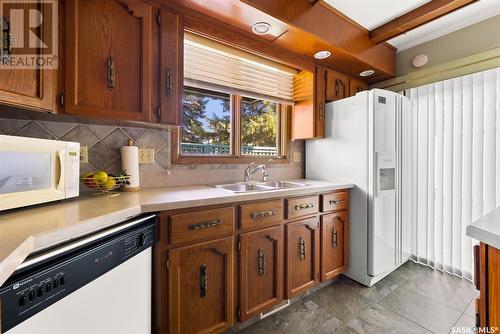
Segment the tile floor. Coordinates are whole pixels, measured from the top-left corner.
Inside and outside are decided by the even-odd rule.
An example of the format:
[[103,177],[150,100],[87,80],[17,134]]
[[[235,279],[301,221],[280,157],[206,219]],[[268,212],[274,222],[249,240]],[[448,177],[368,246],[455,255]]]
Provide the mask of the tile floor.
[[330,285],[296,302],[286,309],[240,331],[239,334],[257,334],[284,333],[288,334],[365,333],[369,334],[386,333],[450,333],[453,327],[472,327],[474,323],[474,299],[477,293],[471,282],[409,261],[371,288],[365,287],[343,276]]

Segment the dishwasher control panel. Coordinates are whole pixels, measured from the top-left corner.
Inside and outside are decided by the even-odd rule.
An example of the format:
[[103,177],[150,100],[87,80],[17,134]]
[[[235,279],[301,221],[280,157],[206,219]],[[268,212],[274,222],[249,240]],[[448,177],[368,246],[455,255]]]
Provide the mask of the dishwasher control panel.
[[147,222],[123,232],[93,243],[69,254],[63,254],[45,264],[26,271],[18,275],[14,274],[0,289],[0,297],[2,301],[1,328],[6,331],[20,323],[111,270],[135,255],[152,246],[155,241],[155,228],[154,217]]

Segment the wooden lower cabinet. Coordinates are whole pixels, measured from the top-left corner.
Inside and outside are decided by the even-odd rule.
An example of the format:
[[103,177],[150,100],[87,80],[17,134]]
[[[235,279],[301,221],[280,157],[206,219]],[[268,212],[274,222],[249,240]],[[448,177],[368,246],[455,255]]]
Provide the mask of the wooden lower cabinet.
[[283,285],[284,277],[283,270],[284,248],[283,225],[268,228],[252,232],[244,233],[239,236],[240,247],[239,254],[239,305],[240,321],[244,321],[255,315],[267,310],[271,307],[279,303],[283,300]]
[[348,260],[348,251],[349,247],[348,243],[349,237],[349,232],[348,211],[342,211],[321,216],[321,280],[324,281],[330,279],[347,270]]
[[286,297],[291,298],[313,287],[319,280],[320,240],[319,221],[317,217],[286,224]]
[[[220,333],[227,330],[237,321],[244,322],[279,305],[286,298],[294,298],[317,285],[320,280],[324,281],[335,277],[347,269],[348,247],[348,190],[338,190],[329,193],[319,194],[304,194],[305,196],[219,205],[201,208],[165,211],[160,214],[158,241],[154,247],[154,297],[153,333],[162,334]],[[284,212],[293,207],[298,213],[290,215]]]
[[233,283],[233,257],[234,251],[233,236],[225,238],[169,250],[168,257],[169,264],[168,277],[169,322],[168,326],[170,334],[209,333],[222,331],[230,327],[233,323],[234,308]]
[[[475,271],[474,275],[476,288],[480,291],[479,297],[476,301],[476,326],[480,333],[495,333],[500,327],[500,249],[482,243],[479,245],[474,246],[474,253]],[[491,327],[495,330],[492,332]]]

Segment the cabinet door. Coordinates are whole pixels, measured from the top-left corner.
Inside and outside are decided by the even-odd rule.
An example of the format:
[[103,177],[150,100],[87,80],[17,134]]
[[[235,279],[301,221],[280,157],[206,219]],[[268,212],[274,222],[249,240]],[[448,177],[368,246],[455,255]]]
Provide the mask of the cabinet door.
[[[55,112],[55,99],[56,69],[36,68],[16,68],[0,68],[0,103],[45,112]],[[16,27],[21,29],[14,29],[14,18],[9,17],[11,13],[19,13],[19,9],[27,12],[34,9],[41,11],[43,17],[49,17],[51,3],[36,3],[32,1],[24,4],[17,2],[12,2],[12,6],[14,10],[9,10],[10,4],[6,2],[2,4],[5,16],[4,20],[0,20],[0,29],[13,39],[0,40],[2,49],[1,53],[5,59],[15,62],[23,60],[22,55],[30,55],[34,53],[38,55],[43,55],[47,50],[40,48],[34,49],[30,48],[26,45],[16,45],[15,41],[22,40],[23,36],[14,36],[13,34],[18,31],[23,32],[23,27]],[[42,30],[36,35],[41,37],[42,41],[46,41],[44,36],[51,36],[52,32],[52,22],[48,18],[46,24],[42,24],[37,30]],[[57,35],[55,39],[50,38],[47,44],[49,48],[55,47],[52,43],[57,43]],[[4,36],[0,32],[0,37]]]
[[333,101],[345,98],[349,96],[349,78],[346,76],[337,72],[331,70],[327,70],[326,75],[326,101],[330,102]]
[[246,233],[240,235],[239,278],[239,288],[240,320],[244,321],[255,315],[260,313],[279,303],[283,300],[283,226],[279,226]]
[[314,138],[324,138],[325,134],[325,113],[326,93],[325,80],[327,72],[325,68],[320,67],[316,67],[315,74],[315,99],[314,103],[315,107],[314,114],[315,118],[314,129]]
[[287,298],[291,298],[304,291],[313,287],[319,280],[320,241],[319,224],[318,218],[313,218],[292,223],[286,224],[286,294]]
[[174,12],[163,9],[158,12],[159,26],[159,62],[158,85],[159,107],[152,118],[154,122],[163,124],[180,125],[183,107],[182,101],[183,95],[183,32],[182,16]]
[[302,71],[297,74],[294,78],[294,106],[292,112],[292,139],[301,139],[322,138],[325,134],[325,81],[326,69],[321,67],[317,66],[314,72]]
[[368,89],[368,85],[365,83],[359,80],[351,78],[349,81],[349,96],[353,96],[357,94],[357,93]]
[[66,7],[66,39],[65,112],[78,115],[103,117],[121,120],[149,121],[151,112],[152,78],[153,9],[151,5],[137,0],[68,0]]
[[338,212],[321,216],[321,279],[322,281],[330,279],[347,270],[348,264],[348,251],[349,247],[348,243],[349,237],[348,212],[346,211]]
[[233,236],[222,239],[169,250],[169,273],[168,277],[169,283],[169,334],[205,333],[210,332],[220,332],[232,326],[234,313],[233,300]]

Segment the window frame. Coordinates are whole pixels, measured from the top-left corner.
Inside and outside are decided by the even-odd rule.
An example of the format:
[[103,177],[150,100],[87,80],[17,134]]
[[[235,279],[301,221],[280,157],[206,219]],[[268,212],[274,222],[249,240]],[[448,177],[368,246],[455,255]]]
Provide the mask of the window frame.
[[183,112],[181,116],[181,127],[177,127],[172,130],[172,164],[241,164],[254,162],[259,163],[267,162],[269,159],[273,159],[273,163],[288,163],[290,154],[290,145],[289,145],[291,129],[290,122],[292,104],[287,104],[276,102],[277,106],[278,122],[277,142],[278,156],[271,156],[251,155],[241,154],[241,103],[242,95],[230,93],[231,130],[230,137],[230,155],[211,155],[195,154],[185,155],[181,154],[180,146],[182,136]]

